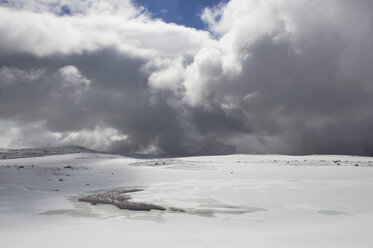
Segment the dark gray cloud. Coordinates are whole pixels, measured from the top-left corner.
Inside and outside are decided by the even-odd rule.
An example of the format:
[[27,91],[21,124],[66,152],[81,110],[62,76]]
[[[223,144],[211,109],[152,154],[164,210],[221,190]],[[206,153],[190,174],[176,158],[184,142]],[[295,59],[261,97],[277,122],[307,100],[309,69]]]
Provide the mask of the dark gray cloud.
[[[73,144],[118,152],[148,152],[175,155],[218,154],[240,152],[301,154],[322,153],[373,155],[373,80],[373,25],[371,1],[311,1],[247,1],[233,0],[212,10],[207,9],[203,15],[216,39],[212,39],[206,33],[152,20],[134,8],[127,13],[122,9],[99,9],[99,3],[108,2],[110,7],[113,1],[90,1],[96,7],[74,6],[82,16],[63,17],[53,14],[44,1],[12,6],[1,7],[0,11],[9,17],[0,26],[2,33],[0,53],[0,141],[6,146],[36,146]],[[25,13],[34,26],[16,19]],[[105,20],[101,23],[94,17],[103,12]],[[51,30],[48,34],[44,21],[51,21]],[[58,38],[61,30],[66,33],[60,44]],[[32,38],[28,41],[23,39],[29,32]],[[59,4],[74,4],[67,1],[60,1]],[[14,8],[22,8],[24,12],[18,12]],[[123,27],[118,27],[119,20],[123,22]],[[160,31],[154,37],[154,28]],[[43,44],[37,44],[37,35]],[[18,36],[11,35],[18,30]]]

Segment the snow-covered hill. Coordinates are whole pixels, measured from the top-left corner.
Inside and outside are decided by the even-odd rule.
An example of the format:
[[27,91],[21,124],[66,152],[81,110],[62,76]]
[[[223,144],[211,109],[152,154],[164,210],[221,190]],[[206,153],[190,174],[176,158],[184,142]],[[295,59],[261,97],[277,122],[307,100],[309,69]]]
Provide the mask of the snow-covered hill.
[[[328,248],[371,248],[373,243],[371,232],[373,224],[373,157],[328,156],[236,155],[157,159],[142,159],[87,152],[82,149],[80,153],[0,160],[0,247],[13,248],[35,247],[40,248],[84,247],[95,248],[108,247],[112,248],[133,247],[221,247]],[[116,206],[134,206],[137,203],[159,206],[159,210],[135,211],[120,209]],[[79,200],[98,198],[101,202],[124,201],[112,205],[104,204],[93,205]],[[44,154],[52,154],[51,149]]]
[[20,158],[37,157],[55,155],[69,154],[78,153],[96,153],[98,152],[83,147],[77,146],[64,146],[60,147],[49,147],[37,148],[15,149],[0,149],[0,159],[11,159]]

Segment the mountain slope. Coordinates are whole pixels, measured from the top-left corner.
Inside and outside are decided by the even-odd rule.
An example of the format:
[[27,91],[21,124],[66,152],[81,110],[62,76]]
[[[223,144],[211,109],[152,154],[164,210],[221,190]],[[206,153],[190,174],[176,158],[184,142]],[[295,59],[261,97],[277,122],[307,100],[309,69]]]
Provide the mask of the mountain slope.
[[50,147],[36,148],[14,149],[0,149],[0,159],[13,159],[20,158],[35,157],[39,157],[53,155],[59,155],[77,153],[98,153],[98,152],[83,147],[77,146],[63,146],[61,147]]

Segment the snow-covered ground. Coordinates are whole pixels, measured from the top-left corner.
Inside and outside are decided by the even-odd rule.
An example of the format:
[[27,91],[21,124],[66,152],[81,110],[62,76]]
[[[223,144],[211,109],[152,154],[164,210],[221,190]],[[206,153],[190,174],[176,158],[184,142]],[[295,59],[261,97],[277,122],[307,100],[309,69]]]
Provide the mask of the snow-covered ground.
[[[373,248],[373,157],[335,156],[232,155],[165,159],[139,159],[96,153],[76,153],[51,156],[0,160],[0,248],[109,247],[260,247],[292,248],[313,247],[337,248],[350,247]],[[78,201],[79,197],[94,192],[108,191],[116,188],[135,189],[144,189],[138,192],[130,193],[131,201],[150,203],[169,208],[180,208],[186,212],[164,211],[137,212],[119,209],[110,205],[93,205]]]

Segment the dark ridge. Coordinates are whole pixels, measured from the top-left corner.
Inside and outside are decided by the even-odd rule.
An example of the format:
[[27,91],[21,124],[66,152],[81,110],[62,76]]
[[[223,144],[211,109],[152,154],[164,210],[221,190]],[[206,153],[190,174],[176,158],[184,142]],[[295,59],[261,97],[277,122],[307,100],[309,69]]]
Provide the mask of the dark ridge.
[[0,149],[0,159],[14,159],[18,158],[37,157],[47,156],[54,155],[59,155],[77,153],[99,153],[99,152],[79,146],[63,146],[59,147],[48,147],[36,148],[14,149]]

